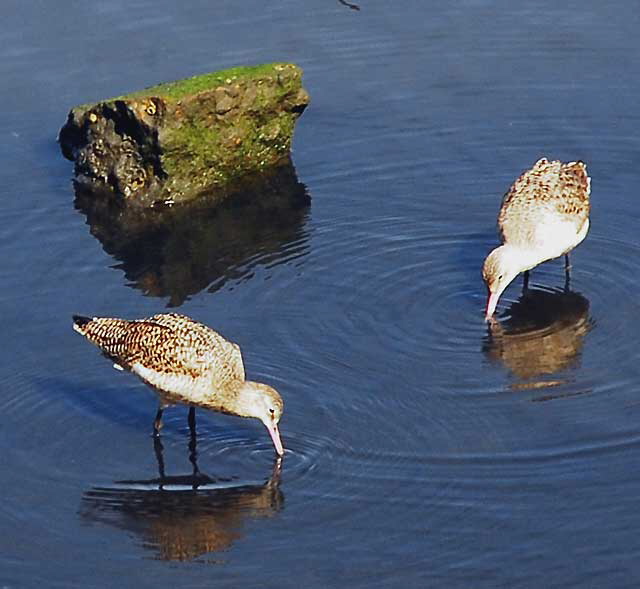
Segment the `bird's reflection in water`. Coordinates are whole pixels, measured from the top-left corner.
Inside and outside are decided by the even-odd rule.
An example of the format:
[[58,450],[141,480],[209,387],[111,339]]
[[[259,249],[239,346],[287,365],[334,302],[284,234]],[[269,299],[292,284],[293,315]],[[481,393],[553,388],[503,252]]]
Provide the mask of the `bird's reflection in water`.
[[579,360],[584,338],[591,328],[592,323],[589,317],[589,302],[584,296],[567,288],[563,290],[532,288],[525,288],[520,298],[509,307],[501,321],[493,320],[488,323],[488,332],[483,348],[486,355],[493,360],[500,360],[516,379],[512,385],[514,389],[547,387],[562,384],[563,380],[551,377],[576,364]]
[[168,297],[170,306],[179,306],[190,296],[206,288],[214,292],[228,280],[238,280],[250,276],[257,264],[272,266],[307,254],[305,225],[308,215],[310,199],[305,187],[298,179],[291,162],[271,172],[248,179],[223,202],[218,205],[218,194],[204,195],[193,203],[170,207],[162,206],[146,209],[124,203],[106,195],[88,192],[80,184],[76,185],[76,208],[85,214],[92,233],[103,245],[104,250],[120,262],[117,266],[123,270],[130,284],[151,296]]
[[81,516],[87,520],[108,524],[129,531],[142,538],[142,544],[162,560],[192,560],[202,555],[226,549],[242,536],[243,522],[248,519],[273,516],[283,507],[284,499],[279,487],[282,461],[279,457],[274,464],[270,478],[263,484],[239,484],[228,478],[213,478],[201,473],[197,465],[196,440],[192,433],[190,444],[190,460],[193,466],[192,474],[180,476],[167,476],[165,472],[162,444],[159,437],[154,438],[154,448],[158,462],[159,477],[154,479],[116,481],[113,488],[94,488],[85,493],[82,499]]

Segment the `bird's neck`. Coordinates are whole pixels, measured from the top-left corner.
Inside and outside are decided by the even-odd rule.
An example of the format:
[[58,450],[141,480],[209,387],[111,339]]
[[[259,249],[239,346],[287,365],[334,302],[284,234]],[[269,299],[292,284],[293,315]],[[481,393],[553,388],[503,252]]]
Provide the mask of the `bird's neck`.
[[225,411],[241,417],[253,417],[256,405],[261,393],[257,387],[258,383],[251,381],[244,381],[236,380],[228,384],[221,395],[225,398]]

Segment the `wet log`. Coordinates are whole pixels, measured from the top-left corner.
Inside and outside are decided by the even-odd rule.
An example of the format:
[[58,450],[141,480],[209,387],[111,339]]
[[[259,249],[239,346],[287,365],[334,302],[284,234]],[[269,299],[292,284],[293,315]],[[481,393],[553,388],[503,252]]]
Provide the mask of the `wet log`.
[[240,67],[164,84],[123,96],[73,108],[58,137],[63,156],[75,162],[75,179],[85,189],[103,195],[107,192],[128,205],[147,207],[160,203],[170,205],[193,200],[204,193],[222,200],[237,190],[245,176],[251,176],[288,163],[295,122],[310,101],[301,83],[302,70],[293,64],[277,63],[250,67]]

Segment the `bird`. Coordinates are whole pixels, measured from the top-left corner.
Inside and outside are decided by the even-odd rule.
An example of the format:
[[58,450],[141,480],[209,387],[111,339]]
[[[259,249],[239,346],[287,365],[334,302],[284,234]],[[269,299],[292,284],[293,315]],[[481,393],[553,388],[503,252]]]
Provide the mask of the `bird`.
[[278,455],[282,456],[284,452],[278,426],[284,406],[280,393],[267,384],[246,380],[241,351],[238,345],[229,341],[209,327],[186,316],[175,313],[166,313],[135,320],[73,315],[73,329],[99,348],[114,364],[114,369],[131,371],[155,391],[159,398],[159,405],[153,425],[153,434],[158,437],[164,409],[175,404],[190,405],[189,426],[195,431],[195,406],[233,415],[260,419],[267,429]]
[[579,161],[566,163],[541,158],[528,170],[521,174],[504,196],[498,218],[498,228],[502,244],[491,251],[485,259],[482,272],[488,292],[485,320],[489,321],[494,313],[501,294],[519,273],[525,272],[524,285],[528,286],[528,271],[541,263],[564,255],[567,285],[570,267],[568,253],[585,239],[589,228],[590,196],[590,182],[585,162]]

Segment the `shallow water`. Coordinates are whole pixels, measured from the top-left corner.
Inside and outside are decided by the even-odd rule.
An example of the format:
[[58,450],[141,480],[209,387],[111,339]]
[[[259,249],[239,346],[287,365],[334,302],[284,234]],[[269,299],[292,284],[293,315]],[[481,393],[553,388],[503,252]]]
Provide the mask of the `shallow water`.
[[[638,12],[634,3],[492,3],[360,2],[360,12],[336,2],[193,2],[179,9],[165,0],[30,6],[6,0],[0,27],[2,203],[0,230],[3,278],[2,428],[0,582],[7,587],[166,586],[273,587],[511,587],[636,586],[638,575],[640,410],[639,237],[636,163],[640,154],[637,103]],[[164,81],[228,66],[276,60],[292,60],[303,67],[312,102],[296,126],[294,171],[272,213],[250,209],[202,212],[194,229],[184,222],[122,243],[122,228],[108,226],[81,209],[70,182],[72,167],[60,154],[54,139],[71,106]],[[278,466],[263,426],[246,420],[198,412],[198,439],[191,440],[184,407],[168,410],[160,449],[149,436],[155,397],[131,376],[117,372],[69,328],[71,313],[139,317],[171,308],[192,315],[242,345],[248,377],[276,386],[287,403],[281,427],[287,454]],[[574,254],[568,290],[561,260],[534,269],[528,294],[517,279],[501,299],[498,324],[484,324],[480,263],[496,241],[495,220],[501,196],[516,176],[541,156],[587,162],[593,188],[591,232]]]

